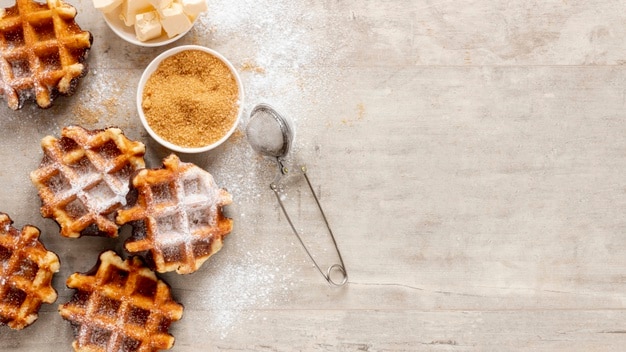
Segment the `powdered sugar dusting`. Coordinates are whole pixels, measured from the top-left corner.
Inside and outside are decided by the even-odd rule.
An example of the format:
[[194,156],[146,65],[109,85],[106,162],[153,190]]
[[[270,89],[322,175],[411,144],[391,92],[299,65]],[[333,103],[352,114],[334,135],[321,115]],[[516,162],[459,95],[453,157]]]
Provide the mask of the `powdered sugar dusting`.
[[165,184],[158,187],[152,187],[155,203],[162,203],[166,204],[173,199],[177,201],[162,209],[163,214],[156,219],[156,232],[159,245],[164,248],[178,244],[191,244],[194,240],[194,227],[205,225],[215,225],[216,205],[221,202],[219,189],[212,176],[200,168],[193,166],[186,171],[175,183],[174,189],[177,195],[171,195],[169,186]]
[[[200,44],[214,47],[239,65],[246,93],[246,105],[248,109],[259,103],[264,102],[274,106],[296,125],[305,125],[309,116],[317,118],[323,117],[321,112],[332,106],[340,99],[341,87],[341,71],[339,66],[342,61],[340,48],[320,39],[320,33],[316,33],[323,24],[314,10],[308,10],[298,2],[288,1],[256,0],[227,1],[223,0],[211,1],[208,14],[199,18],[195,26],[198,33],[212,32],[213,42]],[[246,47],[247,57],[230,57],[228,49]],[[220,47],[220,43],[229,43],[224,48]],[[341,29],[334,29],[339,37]],[[244,126],[249,116],[244,116]],[[318,124],[322,121],[311,121]],[[254,70],[246,69],[254,66]]]
[[221,339],[227,337],[230,332],[237,328],[239,322],[255,318],[255,310],[274,305],[285,298],[294,284],[293,279],[295,273],[293,269],[285,267],[279,263],[273,265],[262,259],[270,257],[276,261],[285,262],[286,255],[281,253],[277,250],[261,250],[257,252],[247,252],[236,261],[230,260],[220,268],[221,275],[208,285],[202,300],[203,307],[213,307],[205,328],[212,331],[219,331]]

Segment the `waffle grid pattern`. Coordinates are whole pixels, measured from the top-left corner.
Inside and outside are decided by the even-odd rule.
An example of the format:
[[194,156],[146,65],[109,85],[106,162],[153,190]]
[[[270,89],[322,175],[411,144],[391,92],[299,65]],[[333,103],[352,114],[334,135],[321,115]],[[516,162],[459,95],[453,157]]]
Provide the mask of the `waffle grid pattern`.
[[101,253],[94,275],[74,273],[67,280],[67,287],[77,290],[71,300],[59,307],[59,311],[63,318],[71,322],[76,338],[72,345],[76,351],[135,351],[146,352],[172,348],[174,337],[168,333],[169,325],[182,317],[183,307],[172,299],[169,285],[156,277],[155,273],[146,267],[138,257],[132,257],[124,261],[112,250]]
[[232,231],[232,220],[225,217],[222,212],[222,206],[230,204],[232,200],[231,195],[226,190],[218,188],[213,178],[209,173],[190,163],[182,163],[173,153],[163,161],[164,167],[160,169],[142,170],[133,178],[132,185],[136,189],[138,200],[132,207],[118,211],[117,221],[119,224],[132,223],[134,227],[133,235],[125,244],[125,248],[132,253],[148,251],[150,260],[158,272],[176,271],[182,274],[194,272],[213,254],[222,248],[223,239]]
[[59,271],[60,264],[57,256],[52,252],[48,251],[39,240],[40,231],[32,226],[24,226],[20,232],[12,226],[12,220],[5,213],[0,213],[0,324],[5,324],[14,329],[21,329],[33,323],[37,318],[39,309],[42,303],[53,303],[58,295],[51,285],[52,278],[55,272]]
[[41,141],[44,152],[44,158],[39,168],[31,173],[31,179],[38,189],[42,203],[41,212],[44,217],[54,218],[61,227],[61,234],[66,237],[79,237],[83,235],[98,235],[116,238],[118,229],[115,219],[115,212],[125,204],[131,175],[134,171],[145,166],[144,160],[145,146],[141,143],[128,140],[119,129],[111,128],[104,130],[89,131],[77,126],[63,128],[61,140],[50,136],[46,137]]
[[34,98],[39,106],[43,108],[49,107],[56,94],[71,95],[79,78],[87,74],[87,67],[83,63],[91,46],[92,37],[89,32],[81,30],[74,20],[77,12],[75,8],[59,0],[49,0],[44,4],[29,0],[16,0],[16,5],[3,10],[0,17],[0,94],[4,95],[10,108],[15,110],[21,108],[26,100]]

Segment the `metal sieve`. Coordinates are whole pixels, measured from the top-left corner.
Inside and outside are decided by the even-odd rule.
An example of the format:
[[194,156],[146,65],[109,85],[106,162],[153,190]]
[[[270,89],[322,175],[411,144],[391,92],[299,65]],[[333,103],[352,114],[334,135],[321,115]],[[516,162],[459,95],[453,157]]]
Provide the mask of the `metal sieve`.
[[[280,172],[278,176],[270,185],[283,212],[293,232],[296,236],[307,254],[317,269],[330,285],[343,286],[348,280],[348,275],[340,252],[332,230],[308,176],[306,166],[301,166],[300,169],[309,189],[322,216],[326,228],[332,240],[339,262],[331,265],[324,272],[303,241],[302,237],[294,225],[281,198],[279,191],[279,184],[282,176],[288,175],[290,171],[285,165],[285,159],[291,148],[294,137],[294,131],[288,120],[267,104],[259,104],[252,110],[246,130],[246,135],[249,143],[255,151],[265,156],[275,159],[279,167]],[[332,277],[340,274],[339,278]]]

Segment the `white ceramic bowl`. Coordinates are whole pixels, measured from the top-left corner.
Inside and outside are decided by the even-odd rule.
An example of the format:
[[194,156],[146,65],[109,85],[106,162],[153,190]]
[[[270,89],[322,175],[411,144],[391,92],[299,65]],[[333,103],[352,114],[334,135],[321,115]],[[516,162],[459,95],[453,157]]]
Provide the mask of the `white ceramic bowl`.
[[[211,49],[202,46],[192,45],[183,45],[167,50],[155,58],[147,67],[144,71],[140,79],[137,90],[136,103],[138,112],[141,122],[146,130],[154,140],[163,146],[173,151],[184,153],[198,153],[207,151],[216,148],[229,138],[236,129],[240,121],[243,108],[244,94],[243,85],[236,69],[227,59],[217,52]],[[212,144],[195,148],[181,147],[165,140],[156,133],[149,125],[143,112],[142,103],[143,91],[146,83],[150,77],[156,70],[162,61],[166,58],[186,50],[198,50],[206,52],[216,57],[226,64],[234,77],[238,87],[238,107],[236,119],[229,131],[220,139]]]
[[[123,20],[120,18],[121,6],[108,13],[103,14],[105,21],[112,31],[118,35],[119,37],[128,42],[139,46],[150,47],[156,47],[169,44],[183,37],[193,26],[186,31],[170,38],[164,33],[159,37],[146,41],[140,41],[136,36],[135,30],[134,26],[126,26]],[[194,19],[194,24],[197,19],[199,16]]]

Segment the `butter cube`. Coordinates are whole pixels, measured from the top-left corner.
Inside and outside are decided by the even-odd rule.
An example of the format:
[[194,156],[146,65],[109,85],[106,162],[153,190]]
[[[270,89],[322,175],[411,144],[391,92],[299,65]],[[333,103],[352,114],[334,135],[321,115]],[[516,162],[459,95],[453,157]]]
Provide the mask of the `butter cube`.
[[122,5],[120,17],[124,22],[126,26],[131,26],[135,24],[137,14],[142,13],[148,12],[153,10],[151,4],[146,0],[125,0]]
[[163,16],[163,10],[171,6],[173,0],[148,0],[149,2],[154,8],[158,13],[161,16]]
[[151,12],[141,13],[135,16],[135,31],[137,38],[141,41],[147,41],[156,38],[160,36],[162,31],[162,27],[159,20],[159,14],[155,11],[149,11]]
[[205,11],[208,9],[207,0],[181,0],[181,3],[183,7],[183,11],[188,15],[194,17]]
[[186,31],[192,27],[192,23],[188,17],[183,11],[183,6],[178,3],[172,3],[170,7],[163,9],[163,15],[161,18],[161,24],[163,27],[169,38],[171,38],[177,35]]
[[93,4],[95,8],[103,12],[104,13],[108,13],[112,11],[118,7],[122,4],[123,0],[93,0]]

